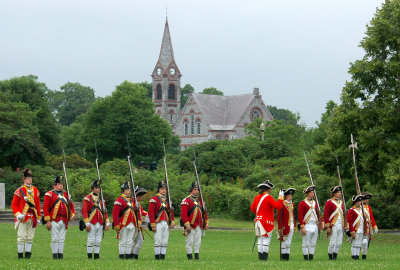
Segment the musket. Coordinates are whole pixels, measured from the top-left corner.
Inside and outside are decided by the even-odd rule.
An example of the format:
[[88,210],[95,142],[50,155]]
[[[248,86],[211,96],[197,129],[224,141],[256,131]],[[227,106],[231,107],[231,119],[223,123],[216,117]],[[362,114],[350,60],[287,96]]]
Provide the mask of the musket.
[[68,183],[66,169],[66,159],[64,149],[63,150],[64,161],[63,164],[64,180],[66,189],[67,197],[67,219],[68,221],[71,217],[71,201],[70,196]]
[[99,183],[100,191],[100,202],[99,207],[102,214],[103,224],[103,238],[106,227],[106,220],[107,210],[104,199],[103,194],[102,187],[101,183],[102,183],[100,176],[100,174],[98,162],[98,154],[96,140],[95,138],[94,141],[96,154],[96,158],[95,161],[97,172],[97,178]]
[[[314,190],[314,196],[313,200],[315,200],[318,208],[317,212],[318,224],[318,231],[320,237],[320,226],[321,210],[319,202],[317,195],[316,190]],[[310,177],[311,185],[315,186],[314,183],[311,173],[310,169],[306,155],[305,151],[304,154],[304,155],[308,171],[309,177]]]
[[167,212],[168,216],[168,222],[170,226],[172,222],[171,217],[171,212],[173,216],[173,211],[174,209],[171,202],[170,195],[170,191],[169,187],[168,176],[166,160],[166,151],[164,139],[163,140],[164,157],[163,159],[165,175],[165,181],[167,194],[167,201],[169,208]]
[[128,154],[127,158],[129,166],[130,174],[130,186],[131,194],[130,198],[132,199],[132,195],[134,199],[134,210],[136,221],[137,228],[139,231],[139,212],[137,199],[135,191],[135,188],[133,176],[131,162],[130,158],[131,158],[130,148],[129,144],[129,140],[128,135],[126,135],[127,141],[128,150]]
[[[340,169],[338,159],[336,155],[337,166],[338,182],[342,189],[341,193],[341,197],[344,207],[344,214],[343,212],[344,224],[348,223],[347,222],[347,208],[345,198],[344,191],[344,187],[343,187],[340,173]],[[348,231],[347,229],[346,232]]]
[[194,159],[194,163],[193,161],[195,171],[196,179],[198,185],[199,191],[199,198],[201,202],[202,205],[200,206],[202,211],[202,218],[203,228],[206,228],[206,220],[205,218],[207,211],[203,197],[202,191],[201,189],[200,180],[198,174],[196,163],[197,159],[196,160],[195,148],[193,148]]
[[255,245],[257,240],[257,236],[255,236],[255,238],[251,252],[252,253],[253,253]]
[[[279,232],[280,248],[280,260],[282,260],[282,242],[284,241],[283,236],[283,207],[285,207],[286,206],[282,206],[281,210],[280,208],[281,213],[280,218],[280,227]],[[283,187],[283,182],[282,175],[280,172],[281,188],[280,188],[282,191]],[[279,227],[279,224],[278,225]]]
[[[355,179],[357,195],[361,195],[361,191],[358,177],[356,163],[355,149],[357,148],[358,150],[357,143],[358,142],[354,142],[354,139],[352,133],[351,136],[351,143],[348,148],[352,148],[353,159],[353,163],[355,171]],[[371,240],[371,230],[367,228],[367,222],[366,218],[365,209],[363,205],[363,203],[361,203],[362,212],[363,216],[363,224],[364,234],[367,230]]]

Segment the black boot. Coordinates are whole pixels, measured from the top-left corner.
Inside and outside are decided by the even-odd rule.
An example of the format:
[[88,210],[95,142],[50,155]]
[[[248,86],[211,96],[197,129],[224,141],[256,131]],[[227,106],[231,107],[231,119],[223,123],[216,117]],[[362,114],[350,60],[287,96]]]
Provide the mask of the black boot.
[[63,253],[58,253],[58,259],[63,259]]
[[99,259],[99,253],[94,253],[94,259]]
[[263,255],[264,260],[267,261],[268,259],[268,253],[264,252]]
[[119,258],[122,259],[124,259],[124,254],[119,254]]
[[355,256],[353,255],[352,254],[352,259],[355,260]]
[[259,252],[258,251],[258,256],[259,260],[264,260],[263,255],[263,253]]
[[53,259],[58,259],[58,254],[56,253],[53,254]]
[[160,258],[161,260],[165,260],[165,256],[167,255],[164,254],[160,254]]
[[31,258],[31,254],[33,253],[29,252],[25,252],[25,257],[26,259],[30,259]]
[[131,259],[131,254],[125,254],[125,259]]
[[290,254],[286,254],[286,260],[289,261],[289,258]]
[[309,259],[308,255],[302,255],[304,256],[304,260],[309,260]]
[[133,252],[133,259],[139,260],[138,259],[138,254],[134,254]]
[[195,253],[195,260],[199,260],[199,253]]
[[362,255],[362,260],[366,260],[367,259],[367,255]]
[[160,260],[160,254],[155,254],[155,260]]
[[336,260],[337,258],[338,253],[337,255],[337,253],[333,253],[333,260]]
[[190,253],[191,254],[187,254],[187,256],[188,260],[192,260],[193,258],[192,254]]
[[18,259],[24,258],[23,257],[23,253],[18,253]]
[[92,259],[92,253],[87,253],[88,259]]
[[356,255],[355,258],[355,260],[359,260],[359,255]]
[[333,260],[333,255],[328,253],[329,260]]
[[313,254],[309,254],[309,260],[313,260]]

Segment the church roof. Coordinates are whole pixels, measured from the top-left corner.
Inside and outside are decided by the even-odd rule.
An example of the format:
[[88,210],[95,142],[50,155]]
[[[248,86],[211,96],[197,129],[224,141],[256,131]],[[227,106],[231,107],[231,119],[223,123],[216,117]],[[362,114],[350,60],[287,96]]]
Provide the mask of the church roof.
[[166,19],[165,27],[163,36],[162,43],[160,51],[159,60],[164,70],[168,69],[169,64],[174,61],[174,55],[173,50],[170,33],[169,29],[168,20]]
[[191,93],[194,99],[209,125],[212,130],[232,130],[235,126],[250,104],[254,97],[253,94],[246,94],[230,96],[221,96],[215,95],[201,94]]

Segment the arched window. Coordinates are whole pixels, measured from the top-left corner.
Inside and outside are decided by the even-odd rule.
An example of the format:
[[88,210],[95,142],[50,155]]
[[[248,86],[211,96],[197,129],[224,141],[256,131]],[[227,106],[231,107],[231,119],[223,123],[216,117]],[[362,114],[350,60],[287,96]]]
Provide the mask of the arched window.
[[184,135],[188,135],[188,121],[186,120],[184,120]]
[[173,100],[175,100],[175,86],[174,84],[170,84],[169,86],[168,93],[168,99]]
[[191,112],[191,120],[190,118],[191,126],[191,133],[193,136],[194,132],[194,112]]
[[157,86],[156,95],[156,99],[158,100],[162,99],[162,91],[161,86],[159,83]]
[[201,126],[200,119],[198,119],[196,120],[197,130],[197,134],[200,134],[201,132]]

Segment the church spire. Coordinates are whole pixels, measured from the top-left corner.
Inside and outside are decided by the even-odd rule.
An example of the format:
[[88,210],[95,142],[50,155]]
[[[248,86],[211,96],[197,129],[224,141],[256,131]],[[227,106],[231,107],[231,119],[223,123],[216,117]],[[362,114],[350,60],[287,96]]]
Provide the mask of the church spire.
[[168,18],[166,18],[166,21],[164,31],[161,48],[160,50],[159,61],[161,64],[164,70],[175,60],[172,45],[171,39],[168,22]]

